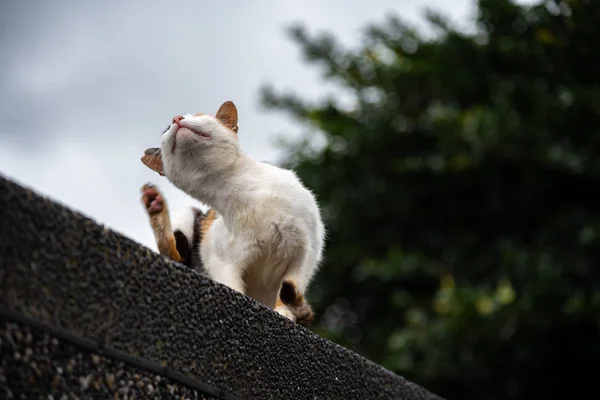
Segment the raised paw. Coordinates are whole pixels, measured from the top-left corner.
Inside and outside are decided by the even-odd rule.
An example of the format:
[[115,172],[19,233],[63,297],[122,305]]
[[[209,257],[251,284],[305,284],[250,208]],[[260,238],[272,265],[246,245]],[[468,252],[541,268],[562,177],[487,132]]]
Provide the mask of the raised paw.
[[164,200],[161,194],[156,187],[149,183],[142,186],[142,202],[150,215],[154,215],[159,213],[163,211],[165,205]]

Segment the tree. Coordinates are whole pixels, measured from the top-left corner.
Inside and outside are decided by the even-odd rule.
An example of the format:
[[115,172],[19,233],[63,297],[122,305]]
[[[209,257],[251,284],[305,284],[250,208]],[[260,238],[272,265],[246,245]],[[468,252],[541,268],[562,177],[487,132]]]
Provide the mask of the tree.
[[315,147],[312,135],[286,144],[286,165],[293,168],[320,200],[329,235],[324,263],[308,296],[318,315],[315,331],[450,399],[501,399],[562,398],[593,386],[593,365],[600,361],[600,269],[600,194],[600,161],[600,62],[593,50],[600,41],[600,2],[591,0],[546,1],[525,8],[507,0],[479,0],[475,32],[458,31],[441,15],[428,10],[427,19],[438,34],[427,38],[394,15],[366,29],[363,42],[355,49],[342,48],[330,34],[312,36],[301,26],[292,26],[289,31],[309,63],[319,66],[344,95],[352,98],[352,106],[342,106],[337,96],[312,104],[293,93],[281,93],[269,86],[262,89],[262,103],[271,110],[285,111],[323,138],[324,145]]

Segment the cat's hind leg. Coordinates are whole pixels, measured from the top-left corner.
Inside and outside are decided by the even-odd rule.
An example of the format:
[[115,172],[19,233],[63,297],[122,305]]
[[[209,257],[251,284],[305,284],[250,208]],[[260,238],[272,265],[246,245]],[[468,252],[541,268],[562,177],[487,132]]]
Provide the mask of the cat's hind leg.
[[153,230],[159,252],[180,263],[183,258],[178,248],[176,239],[172,229],[167,204],[165,199],[156,186],[149,183],[140,188],[142,193],[141,200],[149,216],[151,226]]
[[314,318],[314,313],[311,306],[306,300],[303,294],[299,288],[296,282],[293,278],[285,278],[282,283],[274,310],[285,317],[303,326],[308,327],[312,322]]

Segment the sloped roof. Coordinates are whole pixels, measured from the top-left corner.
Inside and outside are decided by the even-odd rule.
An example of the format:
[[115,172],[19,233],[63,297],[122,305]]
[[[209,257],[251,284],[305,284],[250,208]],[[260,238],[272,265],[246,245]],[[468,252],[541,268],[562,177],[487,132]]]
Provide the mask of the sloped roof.
[[98,346],[97,352],[108,357],[124,357],[155,369],[155,373],[179,377],[180,385],[191,382],[220,398],[265,399],[438,399],[424,389],[278,315],[262,305],[179,264],[171,261],[82,215],[0,176],[0,308],[2,319],[19,320],[20,324],[37,324],[38,328],[51,331],[63,340]]

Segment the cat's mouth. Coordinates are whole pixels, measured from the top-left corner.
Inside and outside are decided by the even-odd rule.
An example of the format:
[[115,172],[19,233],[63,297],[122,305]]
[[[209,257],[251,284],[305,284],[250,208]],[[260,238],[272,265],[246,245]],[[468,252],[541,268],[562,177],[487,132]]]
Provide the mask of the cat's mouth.
[[172,138],[172,148],[171,150],[173,154],[176,148],[177,142],[177,137],[178,133],[191,133],[200,137],[204,140],[211,139],[211,135],[208,133],[197,129],[186,124],[184,125],[181,120],[177,123],[177,127],[173,133]]
[[211,137],[212,136],[208,133],[204,131],[202,131],[198,129],[192,125],[188,124],[185,120],[183,120],[179,122],[177,131],[182,130],[188,130],[197,135],[205,139],[210,139]]

